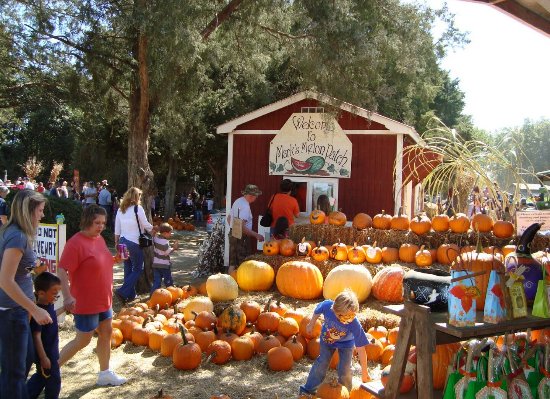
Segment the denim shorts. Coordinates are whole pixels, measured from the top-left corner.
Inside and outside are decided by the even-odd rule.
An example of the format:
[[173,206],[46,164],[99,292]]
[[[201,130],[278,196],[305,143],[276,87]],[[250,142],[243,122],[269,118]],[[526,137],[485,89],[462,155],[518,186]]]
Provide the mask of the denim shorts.
[[111,308],[106,311],[100,313],[94,314],[87,314],[83,315],[79,314],[74,314],[74,321],[76,329],[82,332],[90,332],[96,329],[99,325],[99,323],[107,319],[112,318],[113,313]]

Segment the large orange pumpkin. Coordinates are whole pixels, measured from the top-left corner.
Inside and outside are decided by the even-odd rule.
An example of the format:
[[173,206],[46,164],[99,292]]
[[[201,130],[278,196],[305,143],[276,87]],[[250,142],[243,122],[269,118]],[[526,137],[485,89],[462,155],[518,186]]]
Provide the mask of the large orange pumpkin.
[[[403,394],[409,392],[413,388],[415,384],[415,380],[413,375],[409,373],[404,373],[401,379],[399,387],[399,392]],[[390,371],[391,369],[391,365],[387,365],[382,371],[381,378],[382,385],[384,386],[388,383]]]
[[275,277],[275,273],[272,267],[268,264],[264,262],[253,260],[247,260],[240,265],[236,272],[236,279],[239,288],[245,291],[266,291],[270,289],[273,284]]
[[355,216],[352,223],[352,227],[361,230],[368,228],[372,226],[372,219],[368,214],[364,213],[359,213],[355,215]]
[[392,216],[388,214],[386,214],[384,210],[379,214],[375,215],[373,219],[373,228],[384,230],[387,230],[391,228],[391,224]]
[[276,284],[279,291],[282,295],[298,299],[313,299],[317,298],[322,294],[323,278],[319,269],[314,265],[308,262],[298,261],[291,261],[283,264],[278,270],[276,277]]
[[[451,343],[453,344],[436,345],[436,351],[432,355],[433,388],[438,390],[442,389],[445,385],[447,377],[447,372],[449,364],[454,358],[456,353],[460,348],[460,343]],[[412,363],[416,363],[416,351],[414,347],[410,352],[409,359]]]
[[373,279],[373,286],[371,291],[374,296],[377,299],[395,303],[403,302],[403,284],[404,270],[399,266],[389,266],[379,271]]
[[331,225],[340,226],[344,226],[347,221],[347,217],[346,216],[343,212],[338,211],[334,211],[329,214],[329,224]]

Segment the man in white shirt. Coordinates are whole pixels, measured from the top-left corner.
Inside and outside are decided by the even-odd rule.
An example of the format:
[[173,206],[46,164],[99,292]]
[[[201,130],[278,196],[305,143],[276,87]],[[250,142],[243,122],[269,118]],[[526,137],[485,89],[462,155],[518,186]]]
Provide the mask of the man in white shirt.
[[30,181],[28,177],[24,177],[23,180],[24,184],[24,188],[26,189],[35,190],[35,188],[34,184]]
[[84,206],[86,207],[92,204],[96,204],[96,199],[98,194],[96,189],[95,184],[92,180],[88,183],[88,187],[84,188]]
[[254,238],[260,242],[264,241],[264,237],[252,230],[253,218],[250,206],[262,192],[256,185],[248,184],[242,192],[242,196],[235,201],[227,218],[229,225],[233,228],[233,221],[236,217],[242,220],[242,238],[240,239],[233,237],[231,229],[229,233],[229,262],[228,273],[234,271],[244,260],[249,254],[250,250],[249,237]]
[[106,210],[107,214],[107,226],[111,226],[112,214],[112,203],[111,194],[108,189],[108,184],[107,180],[101,181],[102,187],[98,195],[98,205]]

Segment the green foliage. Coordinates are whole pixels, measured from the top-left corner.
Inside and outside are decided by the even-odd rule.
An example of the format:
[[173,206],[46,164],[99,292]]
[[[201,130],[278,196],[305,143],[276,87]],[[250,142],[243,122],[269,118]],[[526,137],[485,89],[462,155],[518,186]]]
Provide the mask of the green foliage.
[[[67,240],[80,230],[80,223],[82,212],[82,205],[72,200],[57,197],[45,196],[47,199],[46,205],[44,211],[44,216],[40,223],[55,224],[57,215],[62,213],[65,218],[65,223],[67,226]],[[10,190],[10,193],[6,196],[6,201],[10,207],[12,202],[18,190]]]

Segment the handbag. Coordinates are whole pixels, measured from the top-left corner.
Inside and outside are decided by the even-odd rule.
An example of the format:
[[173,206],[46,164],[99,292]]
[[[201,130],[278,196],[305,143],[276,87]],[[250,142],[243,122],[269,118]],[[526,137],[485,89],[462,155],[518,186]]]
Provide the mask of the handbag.
[[134,208],[134,211],[136,219],[138,225],[139,235],[139,245],[141,248],[145,248],[150,246],[153,244],[153,240],[151,235],[147,232],[144,230],[142,233],[140,226],[139,220],[137,215],[138,209],[137,204]]
[[273,217],[272,212],[270,208],[273,201],[276,195],[276,193],[271,199],[265,212],[259,224],[264,227],[270,227],[273,221]]

